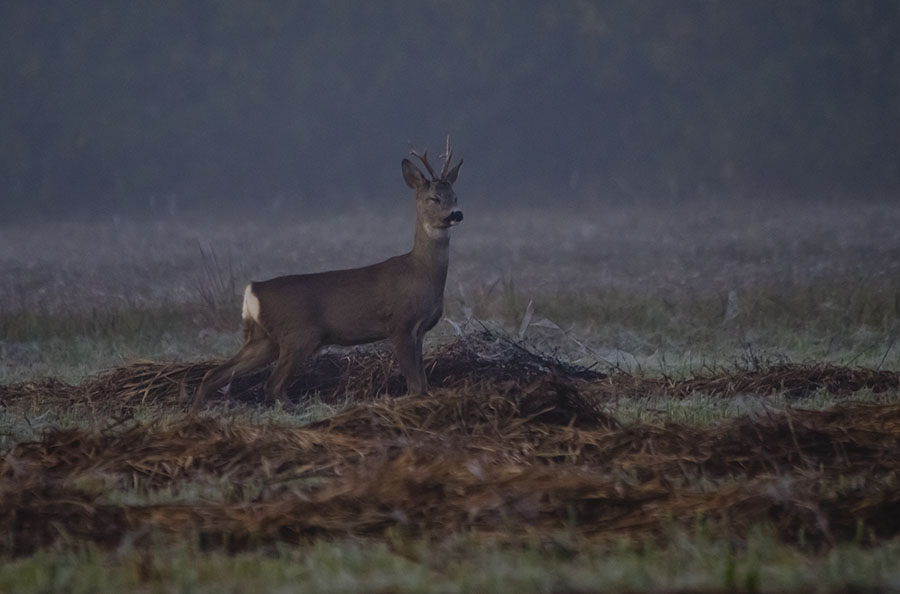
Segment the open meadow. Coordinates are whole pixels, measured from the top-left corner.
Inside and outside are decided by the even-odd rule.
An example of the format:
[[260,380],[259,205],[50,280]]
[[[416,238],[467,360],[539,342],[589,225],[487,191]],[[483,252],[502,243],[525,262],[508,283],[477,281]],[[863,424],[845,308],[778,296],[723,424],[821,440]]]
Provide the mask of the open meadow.
[[265,371],[241,379],[197,417],[188,414],[187,402],[206,371],[240,347],[240,296],[247,281],[372,263],[410,249],[414,213],[404,201],[385,215],[358,210],[309,220],[275,202],[247,220],[162,217],[146,221],[34,222],[0,229],[0,592],[325,592],[864,591],[900,590],[900,237],[900,203],[892,202],[700,202],[634,206],[623,200],[578,211],[490,209],[490,199],[459,193],[466,219],[453,233],[443,319],[426,338],[425,363],[432,391],[426,398],[405,397],[403,380],[387,345],[325,350],[292,383],[288,405],[264,401]]

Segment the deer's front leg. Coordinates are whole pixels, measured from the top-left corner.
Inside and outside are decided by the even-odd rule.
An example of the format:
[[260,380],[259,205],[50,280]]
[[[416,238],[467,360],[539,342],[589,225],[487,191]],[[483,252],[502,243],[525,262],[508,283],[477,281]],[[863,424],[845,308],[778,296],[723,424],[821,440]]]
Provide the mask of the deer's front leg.
[[400,366],[400,370],[407,382],[408,393],[414,395],[423,395],[427,389],[422,356],[422,347],[423,337],[410,333],[403,333],[392,338],[393,347]]
[[429,388],[423,358],[423,353],[424,331],[417,336],[416,344],[417,367],[419,374],[419,379],[422,390],[423,393],[428,392]]

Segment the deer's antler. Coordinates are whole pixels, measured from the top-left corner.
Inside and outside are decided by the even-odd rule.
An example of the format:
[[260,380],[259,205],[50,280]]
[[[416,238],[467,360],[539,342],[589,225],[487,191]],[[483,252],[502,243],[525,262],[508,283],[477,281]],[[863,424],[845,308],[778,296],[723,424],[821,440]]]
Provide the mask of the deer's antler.
[[418,158],[424,165],[431,176],[433,181],[437,181],[438,179],[432,167],[427,160],[427,151],[420,155],[416,150],[410,150],[410,154]]
[[450,136],[448,133],[446,140],[446,147],[445,152],[443,156],[444,161],[440,177],[440,179],[445,179],[449,169],[451,163],[452,157],[452,148],[450,142]]

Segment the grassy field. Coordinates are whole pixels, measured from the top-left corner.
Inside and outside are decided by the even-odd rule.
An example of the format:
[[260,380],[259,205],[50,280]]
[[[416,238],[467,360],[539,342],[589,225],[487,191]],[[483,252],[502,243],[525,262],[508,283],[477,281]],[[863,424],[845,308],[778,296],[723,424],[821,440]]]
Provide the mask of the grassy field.
[[214,360],[231,354],[238,345],[239,296],[246,281],[278,274],[366,264],[409,248],[412,213],[385,219],[361,211],[325,220],[180,221],[37,223],[0,230],[0,522],[0,592],[460,591],[823,591],[900,590],[900,344],[900,206],[880,204],[708,205],[619,207],[577,213],[505,212],[462,203],[467,218],[454,235],[444,319],[429,336],[426,355],[433,391],[427,399],[406,398],[393,358],[383,346],[326,351],[291,386],[291,405],[270,405],[261,396],[264,372],[237,382],[233,399],[216,402],[199,418],[187,417],[184,402]]

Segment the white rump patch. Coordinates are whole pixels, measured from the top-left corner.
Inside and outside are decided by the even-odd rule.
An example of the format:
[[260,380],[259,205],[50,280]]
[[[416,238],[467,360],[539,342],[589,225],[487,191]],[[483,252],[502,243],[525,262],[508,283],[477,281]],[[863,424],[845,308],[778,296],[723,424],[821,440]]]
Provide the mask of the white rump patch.
[[245,289],[242,313],[242,320],[252,320],[259,323],[260,307],[260,303],[258,297],[253,293],[252,284],[248,284]]

